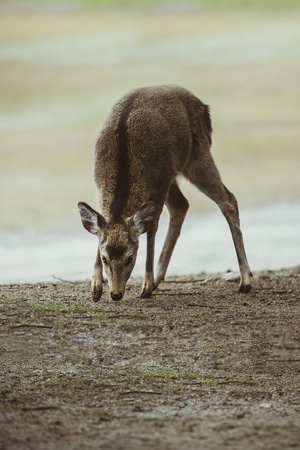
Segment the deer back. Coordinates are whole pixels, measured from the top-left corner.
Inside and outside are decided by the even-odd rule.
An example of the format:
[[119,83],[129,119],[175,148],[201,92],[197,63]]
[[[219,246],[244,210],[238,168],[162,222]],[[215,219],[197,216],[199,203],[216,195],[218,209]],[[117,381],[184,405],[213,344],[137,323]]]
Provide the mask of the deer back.
[[208,107],[187,90],[174,86],[159,86],[148,88],[140,88],[129,93],[116,104],[109,115],[97,142],[95,152],[95,180],[100,196],[100,207],[105,217],[117,219],[122,216],[129,217],[144,203],[148,201],[159,202],[165,197],[171,182],[184,168],[189,161],[193,147],[204,139],[210,139],[211,128]]

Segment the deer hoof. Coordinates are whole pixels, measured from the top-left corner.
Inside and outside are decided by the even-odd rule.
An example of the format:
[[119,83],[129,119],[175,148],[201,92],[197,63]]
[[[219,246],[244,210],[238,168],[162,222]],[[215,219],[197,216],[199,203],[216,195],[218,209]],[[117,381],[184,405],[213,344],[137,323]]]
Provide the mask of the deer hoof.
[[97,289],[99,290],[93,290],[92,292],[92,296],[93,302],[98,302],[100,299],[102,295],[102,289]]
[[141,294],[140,297],[143,298],[151,298],[152,294],[152,291],[146,290],[144,289]]
[[244,293],[248,293],[251,289],[251,285],[249,284],[245,284],[247,285],[240,285],[239,290],[239,292]]

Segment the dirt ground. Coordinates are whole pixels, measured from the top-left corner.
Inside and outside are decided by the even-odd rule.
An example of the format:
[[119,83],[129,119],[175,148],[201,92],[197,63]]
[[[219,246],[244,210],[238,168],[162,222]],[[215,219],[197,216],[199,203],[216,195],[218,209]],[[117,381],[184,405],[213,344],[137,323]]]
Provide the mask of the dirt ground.
[[139,299],[140,280],[130,280],[124,300],[116,304],[110,301],[106,292],[98,304],[91,303],[88,283],[70,283],[54,280],[52,284],[6,285],[0,288],[0,362],[1,366],[0,407],[0,450],[117,449],[248,449],[287,449],[300,448],[300,267],[294,269],[272,272],[268,271],[255,274],[252,291],[247,295],[237,293],[237,283],[222,280],[221,275],[200,274],[189,278],[168,278],[151,299]]

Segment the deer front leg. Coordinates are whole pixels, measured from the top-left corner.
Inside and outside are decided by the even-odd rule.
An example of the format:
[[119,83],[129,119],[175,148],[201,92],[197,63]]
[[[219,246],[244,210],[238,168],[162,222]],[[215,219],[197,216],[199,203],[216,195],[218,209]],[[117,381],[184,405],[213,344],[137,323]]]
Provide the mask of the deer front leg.
[[164,244],[158,263],[155,281],[155,287],[156,289],[160,282],[164,279],[172,254],[178,238],[180,234],[181,228],[189,206],[188,202],[180,190],[176,181],[175,180],[170,187],[166,201],[166,205],[169,211],[170,217],[169,227],[167,233]]
[[97,253],[96,260],[94,266],[94,270],[92,278],[91,286],[92,296],[94,302],[98,302],[100,299],[102,295],[103,274],[102,269],[102,263],[99,249],[97,249]]
[[147,233],[147,248],[146,263],[146,267],[143,284],[141,296],[143,298],[150,298],[155,287],[154,280],[154,258],[155,238],[158,224],[156,220],[150,229]]

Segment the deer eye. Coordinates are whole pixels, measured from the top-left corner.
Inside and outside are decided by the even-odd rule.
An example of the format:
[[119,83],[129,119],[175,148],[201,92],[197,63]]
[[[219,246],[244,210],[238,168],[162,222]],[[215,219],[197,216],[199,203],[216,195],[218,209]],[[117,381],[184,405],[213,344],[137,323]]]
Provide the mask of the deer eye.
[[107,259],[103,256],[102,257],[102,261],[104,265],[105,265],[109,264],[107,263]]
[[131,256],[129,256],[126,262],[126,265],[130,265],[132,263],[133,259],[133,257]]

